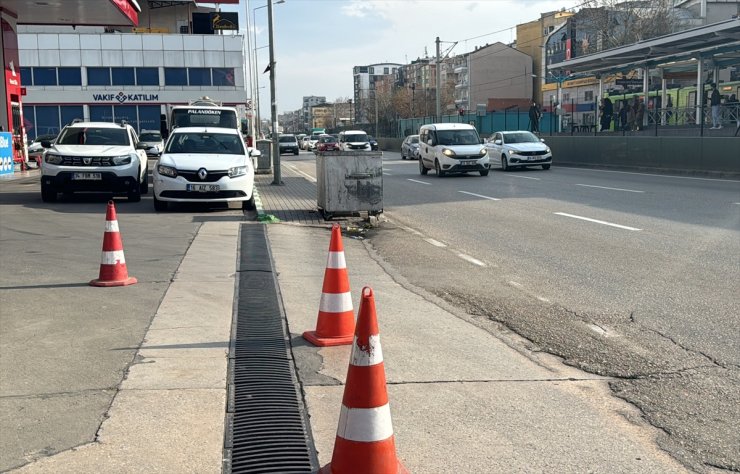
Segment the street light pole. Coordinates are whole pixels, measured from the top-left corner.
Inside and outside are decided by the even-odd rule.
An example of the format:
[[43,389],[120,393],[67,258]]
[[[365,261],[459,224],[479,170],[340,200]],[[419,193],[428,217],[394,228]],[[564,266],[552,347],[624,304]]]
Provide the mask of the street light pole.
[[271,103],[272,140],[273,158],[273,174],[274,178],[272,184],[277,185],[283,184],[281,178],[281,169],[279,147],[279,141],[276,89],[276,76],[275,72],[276,66],[274,55],[273,13],[273,9],[272,0],[268,0],[267,4],[268,16],[269,55],[270,60],[269,64]]

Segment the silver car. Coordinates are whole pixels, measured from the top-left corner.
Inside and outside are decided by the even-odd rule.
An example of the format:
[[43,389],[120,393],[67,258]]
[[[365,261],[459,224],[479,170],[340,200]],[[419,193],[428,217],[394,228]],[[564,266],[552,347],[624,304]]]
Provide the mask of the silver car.
[[401,158],[405,160],[406,159],[418,159],[419,149],[419,135],[408,135],[404,140],[401,145]]
[[550,169],[552,162],[552,152],[542,139],[528,131],[506,131],[495,133],[485,145],[488,151],[491,167],[497,166],[506,171],[517,167],[540,166],[545,170]]
[[142,130],[139,136],[140,143],[144,144],[147,147],[145,151],[148,156],[160,156],[164,147],[164,141],[162,136],[160,132],[155,130]]

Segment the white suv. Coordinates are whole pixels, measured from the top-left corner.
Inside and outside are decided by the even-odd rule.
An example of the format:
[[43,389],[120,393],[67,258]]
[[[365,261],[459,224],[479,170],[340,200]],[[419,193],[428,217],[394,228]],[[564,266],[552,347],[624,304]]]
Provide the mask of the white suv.
[[340,150],[347,151],[371,151],[372,148],[368,137],[367,133],[361,130],[348,130],[340,132],[338,139]]
[[68,193],[77,192],[109,192],[126,195],[129,201],[138,202],[148,190],[148,162],[144,144],[140,143],[135,131],[130,125],[100,122],[75,122],[64,127],[54,143],[41,142],[46,150],[41,168],[41,197],[44,202],[56,201],[58,192]]

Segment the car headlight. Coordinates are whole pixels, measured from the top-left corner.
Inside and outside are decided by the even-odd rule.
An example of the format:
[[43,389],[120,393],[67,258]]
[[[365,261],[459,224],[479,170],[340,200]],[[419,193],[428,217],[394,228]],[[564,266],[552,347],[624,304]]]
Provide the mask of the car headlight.
[[549,154],[551,153],[551,149],[549,148],[550,147],[546,148],[546,153]]
[[229,177],[235,177],[242,176],[247,174],[248,167],[246,166],[236,166],[238,167],[233,167],[229,169],[228,173]]
[[46,163],[56,165],[60,165],[63,161],[63,157],[59,155],[48,153],[45,155],[45,159]]
[[161,164],[157,166],[157,171],[160,175],[167,176],[173,178],[177,177],[177,172],[176,168],[170,166],[162,165]]
[[484,147],[482,147],[479,152],[479,153],[481,156],[485,156],[487,152],[486,148]]
[[443,154],[449,157],[453,157],[456,156],[455,152],[453,150],[449,149],[444,149],[443,152]]
[[112,163],[115,165],[123,165],[132,163],[132,159],[131,155],[122,155],[120,156],[116,156],[112,157]]

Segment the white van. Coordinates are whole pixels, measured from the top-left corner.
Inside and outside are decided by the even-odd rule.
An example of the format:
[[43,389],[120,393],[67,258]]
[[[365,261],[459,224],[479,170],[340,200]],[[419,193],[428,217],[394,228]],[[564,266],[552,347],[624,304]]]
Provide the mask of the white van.
[[347,130],[339,133],[338,139],[340,151],[371,151],[371,145],[367,133],[361,130]]
[[419,129],[419,170],[422,175],[426,175],[430,169],[434,169],[438,177],[451,173],[479,172],[481,176],[488,176],[490,166],[486,148],[476,129],[472,125],[460,123],[440,123],[423,125]]

